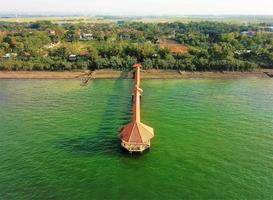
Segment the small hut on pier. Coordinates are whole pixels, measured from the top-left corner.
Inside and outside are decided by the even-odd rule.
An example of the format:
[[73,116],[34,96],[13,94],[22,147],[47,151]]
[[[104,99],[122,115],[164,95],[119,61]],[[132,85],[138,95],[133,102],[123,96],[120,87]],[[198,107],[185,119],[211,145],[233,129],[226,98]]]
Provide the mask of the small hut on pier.
[[130,151],[128,152],[142,152],[146,149],[150,148],[150,140],[154,137],[154,133],[153,128],[150,127],[140,122],[131,122],[131,123],[125,126],[121,132],[120,136],[122,140],[122,144],[121,142],[122,147],[128,150]]

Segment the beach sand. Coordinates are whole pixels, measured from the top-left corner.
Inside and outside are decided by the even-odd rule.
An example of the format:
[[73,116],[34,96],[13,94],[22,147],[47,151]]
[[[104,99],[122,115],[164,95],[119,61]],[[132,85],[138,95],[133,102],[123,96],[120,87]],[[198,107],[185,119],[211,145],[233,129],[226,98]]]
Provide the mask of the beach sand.
[[[175,79],[198,78],[231,78],[254,77],[262,77],[266,78],[270,77],[264,72],[270,73],[268,74],[273,74],[273,70],[261,70],[250,72],[180,72],[172,70],[144,70],[140,73],[143,79]],[[68,71],[60,72],[38,71],[0,71],[0,79],[74,79],[87,77],[88,71],[80,71],[72,72]],[[133,75],[132,72],[126,72],[115,70],[109,70],[97,70],[92,73],[92,78],[99,79],[107,79],[128,78],[132,78]]]

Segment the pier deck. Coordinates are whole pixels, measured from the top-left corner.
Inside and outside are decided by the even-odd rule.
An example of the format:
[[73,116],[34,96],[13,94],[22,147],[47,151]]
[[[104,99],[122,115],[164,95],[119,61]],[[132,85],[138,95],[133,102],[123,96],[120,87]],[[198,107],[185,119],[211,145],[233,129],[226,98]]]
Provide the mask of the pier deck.
[[132,119],[130,123],[122,127],[119,132],[119,136],[121,140],[121,146],[126,149],[130,152],[142,152],[147,149],[150,148],[150,141],[154,136],[154,129],[146,125],[141,122],[140,112],[140,107],[141,95],[143,91],[140,87],[140,72],[141,64],[135,64],[134,67],[135,68],[134,85],[132,92]]

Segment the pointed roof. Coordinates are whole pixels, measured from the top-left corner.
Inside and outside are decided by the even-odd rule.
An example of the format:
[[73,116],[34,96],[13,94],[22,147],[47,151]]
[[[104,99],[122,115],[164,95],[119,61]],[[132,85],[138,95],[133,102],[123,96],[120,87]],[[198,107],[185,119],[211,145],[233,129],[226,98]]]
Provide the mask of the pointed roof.
[[150,139],[154,137],[154,129],[140,122],[135,122],[137,121],[133,122],[132,122],[127,125],[123,127],[123,129],[119,135],[122,140],[128,143],[146,143],[150,141]]
[[137,63],[132,66],[135,68],[139,67],[139,68],[143,66],[139,63]]

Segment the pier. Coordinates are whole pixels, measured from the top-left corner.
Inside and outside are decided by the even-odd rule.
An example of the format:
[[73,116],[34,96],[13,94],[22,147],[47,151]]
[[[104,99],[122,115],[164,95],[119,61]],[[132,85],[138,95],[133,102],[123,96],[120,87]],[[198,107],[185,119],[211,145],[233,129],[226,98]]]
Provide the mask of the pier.
[[154,132],[153,128],[146,125],[141,122],[141,115],[140,117],[141,110],[140,106],[141,100],[141,96],[143,91],[140,87],[140,79],[141,81],[140,72],[141,64],[135,64],[133,67],[135,68],[134,79],[134,84],[132,92],[132,118],[130,123],[122,127],[119,131],[119,137],[121,140],[121,146],[125,149],[129,151],[130,153],[135,152],[142,152],[151,147],[150,141],[154,136]]

